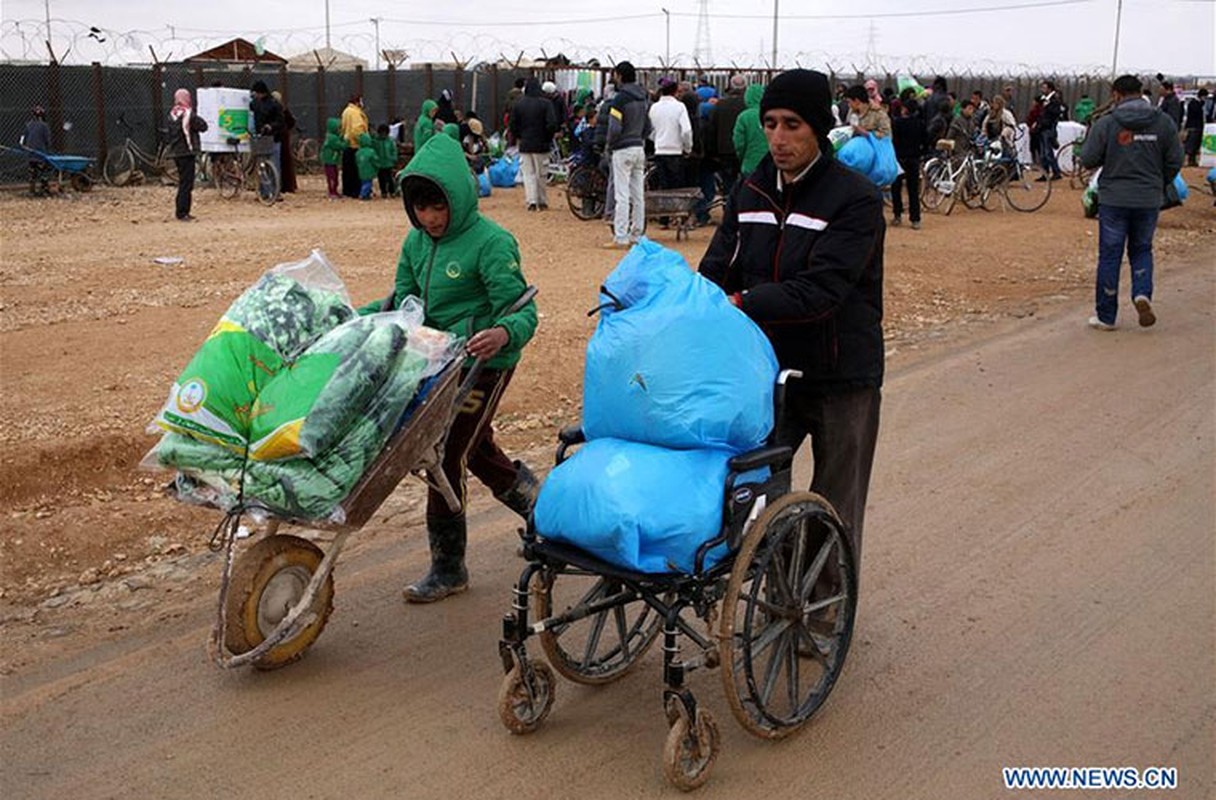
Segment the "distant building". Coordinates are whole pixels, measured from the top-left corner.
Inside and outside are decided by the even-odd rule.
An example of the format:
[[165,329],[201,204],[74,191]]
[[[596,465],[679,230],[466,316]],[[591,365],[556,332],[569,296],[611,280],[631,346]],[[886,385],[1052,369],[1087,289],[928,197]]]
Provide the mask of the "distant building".
[[242,38],[237,38],[184,59],[182,63],[193,65],[217,66],[221,65],[242,67],[256,65],[288,65],[288,60],[265,49],[258,53],[258,46]]

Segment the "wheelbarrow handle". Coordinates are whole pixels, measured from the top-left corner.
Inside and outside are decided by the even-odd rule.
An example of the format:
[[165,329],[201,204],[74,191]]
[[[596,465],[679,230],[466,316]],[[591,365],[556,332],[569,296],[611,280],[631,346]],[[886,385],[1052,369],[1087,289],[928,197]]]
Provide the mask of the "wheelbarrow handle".
[[[457,393],[454,403],[454,408],[458,411],[463,405],[485,366],[487,359],[478,356],[470,368]],[[530,284],[515,302],[503,312],[503,317],[513,314],[532,302],[538,292],[538,288]]]

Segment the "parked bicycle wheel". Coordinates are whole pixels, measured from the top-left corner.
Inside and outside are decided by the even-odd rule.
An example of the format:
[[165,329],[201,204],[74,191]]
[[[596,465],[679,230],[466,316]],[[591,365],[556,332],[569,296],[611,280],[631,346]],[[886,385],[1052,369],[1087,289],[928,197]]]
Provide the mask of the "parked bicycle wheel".
[[921,202],[924,209],[932,211],[937,210],[953,189],[953,182],[949,175],[949,163],[939,158],[934,158],[925,163],[921,194]]
[[606,176],[594,165],[585,165],[576,168],[570,176],[566,188],[567,201],[572,212],[579,220],[589,220],[598,219],[602,214],[606,203],[607,183]]
[[266,159],[258,159],[255,175],[255,187],[259,201],[266,205],[272,205],[280,198],[281,185],[279,172],[276,166],[270,161]]
[[238,159],[231,155],[223,154],[213,158],[211,163],[212,175],[212,181],[222,198],[229,199],[236,197],[240,192],[244,184],[244,174]]
[[124,186],[131,181],[135,166],[133,156],[125,146],[120,145],[111,148],[107,153],[103,171],[103,176],[108,184],[118,187]]
[[1009,179],[1003,186],[1003,193],[1009,205],[1018,211],[1033,212],[1042,207],[1050,197],[1053,183],[1038,164],[1016,164],[1011,171]]

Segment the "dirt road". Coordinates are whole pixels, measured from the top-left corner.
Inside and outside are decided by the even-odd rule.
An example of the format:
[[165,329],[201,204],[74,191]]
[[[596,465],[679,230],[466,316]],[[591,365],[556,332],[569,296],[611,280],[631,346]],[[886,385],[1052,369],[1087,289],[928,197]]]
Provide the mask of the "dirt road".
[[[775,745],[752,739],[733,723],[715,673],[696,673],[691,686],[720,719],[724,748],[704,797],[1003,798],[1002,765],[1176,766],[1181,784],[1171,797],[1206,798],[1216,792],[1213,757],[1216,747],[1213,441],[1216,436],[1216,284],[1209,259],[1159,267],[1158,327],[1141,332],[1126,312],[1121,331],[1102,335],[1083,327],[1084,307],[1004,323],[980,338],[892,359],[871,501],[857,638],[841,683],[822,714],[801,735]],[[217,565],[205,559],[132,596],[160,594],[141,623],[124,623],[1,677],[0,795],[7,798],[348,797],[644,797],[677,795],[663,784],[658,756],[664,736],[658,653],[618,684],[594,690],[561,682],[553,715],[536,735],[508,736],[493,711],[501,671],[495,648],[509,585],[519,569],[510,519],[482,503],[472,528],[472,591],[435,607],[405,607],[398,589],[424,567],[425,539],[417,528],[396,536],[391,527],[419,517],[404,513],[345,557],[338,567],[336,609],[328,628],[305,661],[273,674],[222,673],[204,658]]]

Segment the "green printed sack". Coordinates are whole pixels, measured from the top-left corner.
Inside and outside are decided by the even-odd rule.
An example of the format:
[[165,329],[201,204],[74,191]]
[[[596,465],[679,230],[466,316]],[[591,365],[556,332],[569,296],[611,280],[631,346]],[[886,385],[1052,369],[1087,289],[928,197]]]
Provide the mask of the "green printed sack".
[[335,329],[318,341],[265,385],[254,402],[250,432],[250,457],[255,460],[268,461],[301,456],[316,456],[327,450],[346,433],[354,417],[362,411],[389,375],[406,340],[405,331],[397,325],[379,318],[391,316],[387,314],[355,319]]
[[167,401],[155,421],[157,427],[218,444],[238,452],[244,452],[248,441],[252,406],[260,391],[282,368],[283,360],[275,351],[237,324],[225,318],[218,323],[172,387]]

